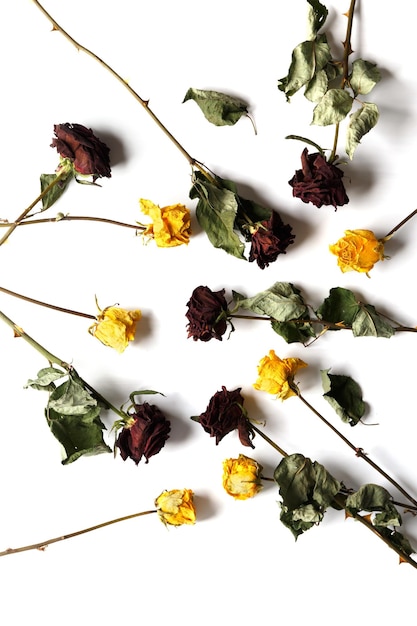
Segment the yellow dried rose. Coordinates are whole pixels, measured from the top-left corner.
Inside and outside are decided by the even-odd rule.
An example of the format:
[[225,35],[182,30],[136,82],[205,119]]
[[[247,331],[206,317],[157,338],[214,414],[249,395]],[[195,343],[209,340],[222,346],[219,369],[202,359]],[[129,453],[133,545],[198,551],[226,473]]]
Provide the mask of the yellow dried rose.
[[101,310],[97,317],[97,322],[88,329],[90,333],[105,345],[113,348],[117,351],[121,353],[125,350],[129,342],[135,340],[136,324],[141,317],[141,310],[128,311],[118,307],[112,306]]
[[177,526],[187,524],[194,524],[196,520],[196,514],[193,501],[194,493],[189,489],[175,490],[167,491],[162,492],[155,501],[155,505],[160,519],[166,525],[172,525]]
[[384,259],[384,241],[376,238],[375,234],[369,230],[346,230],[345,235],[334,244],[329,246],[330,251],[337,256],[337,262],[342,272],[355,271],[368,274],[377,262]]
[[280,359],[273,350],[270,350],[268,355],[262,358],[258,366],[258,378],[254,385],[255,389],[268,392],[275,395],[282,400],[284,400],[292,396],[297,395],[295,389],[294,377],[297,371],[301,368],[307,367],[307,364],[299,358],[290,358]]
[[158,247],[172,247],[184,244],[188,244],[191,233],[191,222],[189,209],[182,204],[178,204],[161,208],[149,200],[140,199],[140,207],[143,213],[151,218],[153,222],[145,230],[143,235],[154,238]]
[[243,500],[254,497],[259,492],[262,487],[260,477],[263,467],[254,460],[242,454],[237,458],[226,459],[223,463],[223,487],[227,493],[236,499]]

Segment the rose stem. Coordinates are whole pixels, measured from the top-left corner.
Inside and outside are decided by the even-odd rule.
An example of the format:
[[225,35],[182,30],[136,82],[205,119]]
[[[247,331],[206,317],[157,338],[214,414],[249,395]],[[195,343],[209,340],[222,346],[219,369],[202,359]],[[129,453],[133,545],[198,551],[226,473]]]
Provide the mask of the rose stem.
[[[350,6],[348,12],[345,14],[348,18],[348,22],[345,41],[343,43],[344,52],[342,62],[342,73],[341,88],[344,89],[348,78],[349,70],[349,66],[348,61],[349,57],[352,52],[351,41],[352,29],[354,12],[355,8],[356,0],[351,0]],[[339,121],[335,125],[335,133],[332,151],[328,160],[331,164],[335,159],[337,155],[337,146],[339,135]]]
[[105,223],[137,230],[137,231],[141,231],[145,230],[145,226],[130,224],[106,218],[87,216],[77,216],[63,215],[63,216],[51,218],[32,219],[27,221],[8,223],[0,223],[0,227],[18,226],[22,226],[34,224],[51,223],[56,223],[62,221],[89,221]]
[[417,209],[413,211],[405,218],[399,223],[386,235],[382,238],[382,242],[387,240],[397,231],[406,223],[413,217],[417,214]]
[[58,184],[63,177],[68,175],[68,171],[62,170],[61,173],[56,176],[52,182],[48,185],[44,189],[37,197],[20,215],[13,224],[11,224],[7,232],[3,236],[0,240],[0,245],[2,245],[9,237],[15,229],[20,221],[24,219],[25,217],[44,196],[57,184]]
[[22,338],[43,356],[52,364],[56,364],[64,369],[69,373],[72,373],[77,376],[82,383],[88,388],[95,398],[103,403],[107,408],[111,410],[124,420],[128,417],[126,413],[118,409],[113,405],[82,378],[78,374],[72,366],[54,355],[46,349],[17,325],[0,310],[0,319],[6,323],[13,331],[15,335]]
[[138,517],[158,512],[156,509],[141,512],[121,517],[84,529],[75,532],[60,536],[41,542],[16,548],[10,548],[1,552],[0,553],[0,557],[21,552],[38,549],[39,550],[43,550],[51,544],[68,539],[117,523]]
[[80,312],[65,308],[54,305],[37,300],[10,290],[6,288],[0,286],[0,292],[2,292],[12,296],[34,304],[46,307],[47,308],[58,311],[90,319],[97,319],[95,315]]
[[211,181],[213,181],[213,179],[202,165],[192,157],[159,119],[149,107],[149,101],[142,98],[139,95],[114,69],[93,52],[79,43],[63,29],[45,9],[38,0],[33,0],[34,3],[47,18],[52,23],[53,29],[59,31],[77,50],[82,52],[91,57],[103,67],[125,87],[133,97],[137,100],[150,116],[157,125],[170,140],[185,158],[191,166],[200,170],[203,175]]
[[364,460],[378,472],[409,500],[413,505],[417,506],[417,500],[410,495],[399,483],[388,474],[368,456],[364,453],[363,449],[356,446],[348,439],[320,413],[304,398],[297,388],[294,390],[301,401],[325,424],[347,445],[354,451],[356,455]]
[[[390,542],[389,539],[380,534],[378,530],[363,516],[358,513],[353,514],[349,513],[349,515],[361,523],[371,531],[384,542],[384,543],[398,554],[401,560],[405,561],[417,569],[417,563],[408,555],[402,552],[400,548]],[[263,431],[259,429],[251,422],[251,428],[257,433],[284,457],[289,455],[277,444],[266,435]],[[344,498],[336,494],[335,501],[341,508],[345,510]]]

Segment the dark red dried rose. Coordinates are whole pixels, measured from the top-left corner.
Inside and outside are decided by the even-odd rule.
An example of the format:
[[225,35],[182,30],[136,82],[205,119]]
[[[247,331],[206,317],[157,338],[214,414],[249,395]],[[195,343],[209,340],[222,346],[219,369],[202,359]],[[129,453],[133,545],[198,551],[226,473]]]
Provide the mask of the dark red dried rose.
[[143,455],[146,459],[146,464],[150,457],[156,454],[161,450],[169,436],[170,430],[170,422],[158,408],[145,402],[140,405],[135,405],[135,412],[131,416],[134,421],[131,426],[125,426],[122,430],[118,437],[115,445],[119,448],[121,456],[123,460],[130,458],[138,465]]
[[189,322],[187,326],[188,333],[188,337],[206,342],[214,338],[222,341],[222,336],[225,332],[227,327],[227,304],[224,295],[225,289],[215,292],[206,286],[200,286],[195,288],[190,299],[187,304],[188,308],[186,315]]
[[111,171],[109,157],[110,150],[107,145],[100,140],[94,135],[93,131],[79,124],[62,123],[54,126],[54,132],[57,137],[52,140],[51,147],[55,147],[62,158],[68,159],[73,162],[74,168],[78,173],[85,175],[91,175],[94,180],[101,177],[111,177]]
[[249,262],[256,261],[259,267],[263,269],[276,260],[279,254],[285,253],[287,248],[294,240],[295,236],[292,232],[292,227],[287,224],[285,225],[277,212],[273,211],[271,217],[267,220],[260,222],[256,232],[251,234],[251,247],[249,257]]
[[324,156],[320,153],[309,154],[306,147],[301,156],[302,169],[296,171],[289,183],[293,188],[293,196],[298,198],[307,203],[311,203],[319,208],[323,205],[332,205],[336,208],[349,202],[342,179],[344,174],[342,170],[336,166],[327,162]]
[[255,448],[250,440],[254,438],[254,432],[247,417],[246,413],[243,407],[244,400],[240,393],[241,387],[229,392],[223,385],[222,390],[215,393],[210,400],[206,411],[199,416],[198,420],[206,432],[216,439],[216,445],[220,442],[223,437],[232,431],[237,429],[240,441],[244,446]]

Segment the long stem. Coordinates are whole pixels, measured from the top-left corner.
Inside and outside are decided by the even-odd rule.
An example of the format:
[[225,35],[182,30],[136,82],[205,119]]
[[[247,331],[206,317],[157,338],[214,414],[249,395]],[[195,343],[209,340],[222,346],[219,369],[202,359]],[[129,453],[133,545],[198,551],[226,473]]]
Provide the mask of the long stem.
[[382,239],[382,242],[384,242],[391,238],[394,233],[396,232],[406,223],[413,217],[417,214],[417,209],[413,211],[392,229]]
[[417,506],[417,500],[412,496],[394,479],[388,474],[376,463],[368,456],[365,453],[362,448],[356,446],[347,438],[332,424],[307,401],[302,395],[297,388],[295,390],[300,400],[329,428],[349,447],[354,451],[356,455],[365,461],[371,466],[388,481],[400,492],[415,506]]
[[191,166],[199,169],[211,182],[212,178],[204,167],[197,160],[192,157],[159,119],[149,107],[149,101],[142,98],[114,69],[93,52],[79,43],[63,29],[49,13],[45,9],[38,0],[32,0],[38,8],[47,18],[52,24],[54,30],[58,31],[79,51],[83,52],[95,60],[123,85],[128,91],[141,105],[157,125],[186,159]]
[[66,540],[99,529],[109,526],[113,524],[150,514],[156,513],[157,509],[154,509],[121,517],[84,529],[75,532],[49,539],[45,541],[16,548],[10,548],[0,552],[0,557],[31,550],[43,550],[51,544]]
[[258,428],[251,421],[250,425],[251,429],[255,431],[257,433],[266,441],[276,450],[284,457],[286,457],[289,455],[282,448],[266,435],[263,431]]
[[86,221],[99,222],[118,226],[136,230],[137,231],[141,231],[145,230],[145,226],[126,223],[111,219],[91,216],[76,216],[64,215],[59,217],[34,219],[19,222],[7,223],[0,223],[0,228],[13,226],[15,227],[35,224],[56,223],[63,221]]
[[10,290],[6,288],[0,286],[0,292],[2,292],[22,300],[38,305],[54,310],[61,312],[67,313],[73,315],[95,320],[97,318],[94,315],[76,311],[66,308],[61,307],[54,305],[35,299],[29,297]]
[[62,169],[61,173],[56,176],[49,185],[47,185],[39,195],[35,199],[19,216],[14,223],[10,224],[8,230],[3,236],[0,240],[0,246],[6,241],[18,225],[28,214],[43,198],[45,196],[49,193],[51,189],[61,181],[61,179],[68,175],[68,171]]

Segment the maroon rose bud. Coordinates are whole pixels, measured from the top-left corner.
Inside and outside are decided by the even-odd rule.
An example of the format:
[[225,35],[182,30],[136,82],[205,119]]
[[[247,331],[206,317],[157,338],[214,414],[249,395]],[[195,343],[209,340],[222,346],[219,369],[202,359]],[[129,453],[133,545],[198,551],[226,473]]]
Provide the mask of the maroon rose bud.
[[206,411],[199,416],[198,420],[206,432],[216,439],[216,445],[220,442],[223,437],[232,431],[237,429],[241,444],[245,446],[254,448],[251,440],[254,436],[254,432],[247,417],[246,412],[243,406],[244,400],[240,393],[241,387],[229,392],[223,385],[222,390],[215,393],[210,400]]
[[94,135],[93,131],[79,124],[74,124],[66,123],[64,124],[54,125],[54,132],[57,137],[52,140],[51,147],[55,147],[62,158],[71,160],[76,172],[83,175],[91,175],[94,180],[101,177],[111,177],[111,171],[109,157],[110,150],[107,145],[100,140]]
[[292,234],[292,228],[289,224],[285,225],[277,212],[273,211],[270,218],[257,224],[257,230],[251,234],[251,247],[249,257],[249,262],[256,261],[259,267],[263,269],[276,260],[279,254],[285,253],[288,246],[294,241],[295,235]]
[[228,311],[226,301],[224,297],[224,289],[214,292],[206,286],[199,286],[194,290],[188,304],[187,302],[188,309],[186,316],[189,322],[187,326],[188,334],[188,338],[193,337],[194,340],[200,340],[206,342],[214,338],[222,341],[222,335],[226,332]]
[[170,423],[161,411],[155,405],[151,405],[146,402],[140,405],[135,405],[135,412],[131,416],[131,424],[126,425],[122,430],[118,437],[115,445],[119,448],[122,459],[130,458],[138,465],[143,455],[146,459],[146,464],[150,457],[156,454],[161,450],[169,436],[170,430]]
[[327,162],[324,156],[320,153],[309,154],[306,147],[301,156],[302,169],[296,171],[289,183],[293,188],[293,196],[298,198],[307,203],[311,203],[319,208],[323,205],[332,205],[336,208],[349,202],[342,179],[344,174],[342,170],[336,166]]

